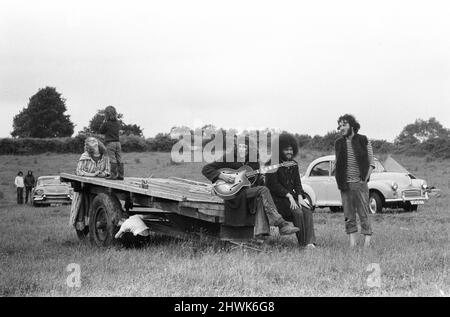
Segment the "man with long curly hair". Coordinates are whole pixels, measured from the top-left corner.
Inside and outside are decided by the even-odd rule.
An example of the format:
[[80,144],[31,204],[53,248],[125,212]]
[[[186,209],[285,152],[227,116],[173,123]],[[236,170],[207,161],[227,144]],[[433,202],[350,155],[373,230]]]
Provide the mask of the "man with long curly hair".
[[[312,212],[311,210],[300,205],[299,201],[305,199],[306,195],[302,186],[299,172],[298,165],[293,166],[287,166],[279,167],[276,172],[266,174],[266,186],[270,189],[273,199],[280,214],[287,220],[293,222],[294,226],[300,228],[300,231],[296,233],[299,245],[303,247],[315,248],[315,236]],[[288,133],[281,133],[278,138],[278,145],[280,162],[295,161],[294,159],[298,153],[298,146],[297,141],[294,136]]]
[[360,125],[353,115],[346,114],[338,118],[338,129],[341,133],[341,137],[335,141],[336,165],[336,171],[335,176],[338,188],[340,188],[345,220],[345,229],[350,238],[350,248],[356,246],[356,238],[358,230],[356,220],[356,214],[358,214],[361,225],[361,233],[365,236],[364,243],[365,248],[369,246],[372,233],[372,229],[369,217],[369,195],[368,182],[373,169],[375,168],[371,143],[366,136],[359,134]]

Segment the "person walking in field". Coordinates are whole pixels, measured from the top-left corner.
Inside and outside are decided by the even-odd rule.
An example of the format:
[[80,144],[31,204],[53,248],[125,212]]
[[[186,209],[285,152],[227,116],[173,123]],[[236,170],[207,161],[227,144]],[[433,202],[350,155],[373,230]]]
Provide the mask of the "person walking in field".
[[32,171],[29,170],[27,174],[24,179],[25,191],[25,203],[28,203],[28,199],[30,199],[30,203],[32,203],[31,191],[35,186],[35,178]]
[[345,220],[345,229],[350,238],[350,247],[355,247],[358,229],[356,219],[356,214],[358,214],[361,226],[361,232],[364,236],[364,246],[369,247],[372,233],[372,229],[369,217],[369,195],[368,182],[373,169],[375,168],[371,143],[366,136],[359,134],[360,124],[356,121],[355,117],[349,114],[346,114],[338,118],[338,129],[341,133],[341,137],[335,141],[336,167],[335,179],[341,195]]
[[119,138],[119,132],[121,127],[120,122],[117,117],[117,113],[116,109],[112,106],[105,107],[105,120],[100,128],[100,133],[105,134],[105,142],[111,166],[111,174],[107,179],[118,180],[123,180],[124,174],[124,168],[121,157],[121,144]]
[[24,180],[22,171],[19,171],[15,179],[15,184],[17,192],[17,204],[23,204],[23,198],[24,184]]

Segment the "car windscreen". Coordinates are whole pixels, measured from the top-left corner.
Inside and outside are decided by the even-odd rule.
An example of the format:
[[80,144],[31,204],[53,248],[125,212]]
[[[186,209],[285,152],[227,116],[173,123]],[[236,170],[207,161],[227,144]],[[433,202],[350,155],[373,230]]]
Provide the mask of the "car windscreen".
[[61,183],[59,178],[45,178],[47,179],[42,179],[38,180],[38,186],[58,185],[62,184]]

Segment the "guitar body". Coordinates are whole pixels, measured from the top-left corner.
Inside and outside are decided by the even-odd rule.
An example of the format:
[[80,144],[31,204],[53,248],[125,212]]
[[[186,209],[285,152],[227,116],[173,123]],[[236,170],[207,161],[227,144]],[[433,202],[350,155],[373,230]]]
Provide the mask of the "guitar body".
[[[250,166],[246,165],[241,167],[237,170],[228,168],[219,169],[218,171],[223,174],[227,174],[235,176],[235,183],[230,183],[226,182],[220,179],[214,183],[212,188],[214,193],[218,196],[225,200],[233,199],[243,187],[247,187],[251,186],[255,179],[258,174],[263,174],[267,172],[275,169],[281,166],[287,166],[285,167],[293,166],[297,165],[295,161],[282,162],[284,163],[268,166],[263,167],[254,172]],[[248,179],[250,178],[253,182]]]
[[237,170],[226,168],[220,169],[219,172],[225,174],[230,174],[235,176],[235,183],[228,183],[220,179],[216,181],[213,185],[213,190],[215,194],[225,200],[233,199],[243,187],[248,187],[252,185],[252,181],[251,183],[245,174],[254,170],[250,167],[245,165]]

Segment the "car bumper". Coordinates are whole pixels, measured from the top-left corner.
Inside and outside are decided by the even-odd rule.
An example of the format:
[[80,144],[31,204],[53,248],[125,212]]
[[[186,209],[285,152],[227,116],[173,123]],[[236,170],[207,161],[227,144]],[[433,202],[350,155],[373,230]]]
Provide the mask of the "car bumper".
[[386,198],[385,201],[386,203],[390,203],[413,202],[422,202],[422,203],[430,199],[427,192],[424,192],[426,193],[422,196],[411,197],[407,197],[403,196],[399,198]]
[[33,199],[33,203],[36,204],[71,204],[72,200],[72,196],[69,196],[65,195],[57,197],[53,196],[52,197],[48,197],[44,195],[45,196],[34,196]]

